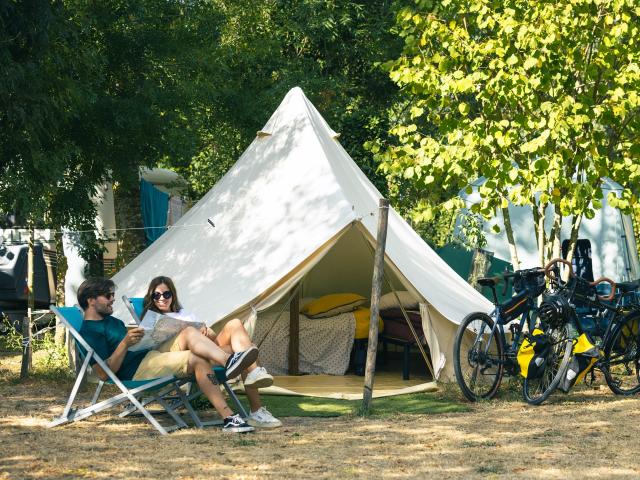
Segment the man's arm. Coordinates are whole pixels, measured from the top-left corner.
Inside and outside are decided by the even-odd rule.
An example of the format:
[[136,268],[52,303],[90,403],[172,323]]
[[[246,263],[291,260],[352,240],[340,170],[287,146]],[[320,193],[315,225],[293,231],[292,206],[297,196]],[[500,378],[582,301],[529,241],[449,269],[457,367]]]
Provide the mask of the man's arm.
[[[128,330],[127,334],[119,344],[116,349],[109,358],[106,359],[106,363],[113,372],[117,373],[121,367],[126,354],[129,347],[138,343],[142,338],[144,334],[144,328],[134,328]],[[96,363],[93,368],[97,375],[104,381],[108,379],[107,373]]]

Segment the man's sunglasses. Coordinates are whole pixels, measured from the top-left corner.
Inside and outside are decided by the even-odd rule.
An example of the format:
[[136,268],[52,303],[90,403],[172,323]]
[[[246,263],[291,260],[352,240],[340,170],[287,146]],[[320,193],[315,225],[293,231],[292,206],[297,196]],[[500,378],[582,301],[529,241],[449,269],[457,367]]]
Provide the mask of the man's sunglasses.
[[158,301],[161,297],[165,299],[169,299],[172,298],[172,292],[170,291],[166,291],[162,292],[155,292],[151,295],[154,301]]
[[113,292],[108,292],[101,295],[105,297],[105,298],[110,299],[115,298],[115,293]]

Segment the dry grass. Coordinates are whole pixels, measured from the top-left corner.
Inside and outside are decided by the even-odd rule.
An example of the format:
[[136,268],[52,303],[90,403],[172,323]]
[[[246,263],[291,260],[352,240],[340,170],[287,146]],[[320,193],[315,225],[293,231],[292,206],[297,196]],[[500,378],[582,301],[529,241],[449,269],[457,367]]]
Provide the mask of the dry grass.
[[[403,415],[374,419],[343,417],[330,419],[285,417],[285,427],[275,431],[261,431],[246,435],[223,434],[217,430],[184,430],[162,437],[140,419],[124,420],[106,413],[70,426],[46,429],[47,422],[61,411],[71,382],[35,379],[20,383],[13,379],[18,368],[16,356],[0,356],[0,479],[51,478],[315,478],[470,478],[640,478],[640,468],[636,446],[640,421],[640,399],[616,397],[607,390],[582,389],[567,396],[552,397],[552,402],[536,408],[525,405],[518,398],[475,404],[470,412],[438,415]],[[445,394],[456,397],[455,388]]]

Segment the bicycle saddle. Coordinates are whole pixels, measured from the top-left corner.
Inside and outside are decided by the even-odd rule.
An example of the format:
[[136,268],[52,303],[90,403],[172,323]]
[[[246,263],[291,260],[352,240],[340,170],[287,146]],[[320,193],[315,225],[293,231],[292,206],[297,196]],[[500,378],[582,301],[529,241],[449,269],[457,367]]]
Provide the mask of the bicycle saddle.
[[640,288],[640,280],[634,280],[636,281],[624,282],[617,282],[616,285],[621,292],[623,293],[627,293],[636,290]]
[[489,287],[495,286],[501,282],[502,281],[502,277],[498,276],[494,277],[486,277],[478,279],[477,281],[479,285]]

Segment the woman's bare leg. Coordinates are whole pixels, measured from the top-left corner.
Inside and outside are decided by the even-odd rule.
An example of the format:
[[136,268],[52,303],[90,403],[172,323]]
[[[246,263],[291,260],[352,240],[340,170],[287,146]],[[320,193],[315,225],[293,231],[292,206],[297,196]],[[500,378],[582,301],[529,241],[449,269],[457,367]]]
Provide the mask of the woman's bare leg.
[[[261,408],[262,404],[260,399],[259,392],[257,388],[245,386],[245,393],[249,402],[250,406],[250,411],[255,412]],[[246,377],[246,372],[252,370],[255,366],[255,362],[247,371],[243,372],[242,376],[243,382]]]
[[221,347],[230,346],[234,352],[246,350],[248,348],[253,345],[249,336],[241,321],[238,319],[233,319],[226,323],[220,332],[216,337],[216,343]]
[[[245,386],[245,392],[251,408],[251,412],[255,412],[262,406],[260,398],[258,388],[249,387]],[[255,362],[247,368],[241,375],[243,381],[246,379],[247,373],[256,368],[256,364]],[[220,346],[221,349],[230,354],[234,353],[233,352],[230,345],[226,345],[224,346]],[[216,338],[216,342],[219,340]]]
[[197,384],[203,393],[208,399],[219,415],[223,418],[233,415],[233,411],[229,407],[218,385],[214,384],[209,378],[212,366],[209,361],[192,353],[189,357],[189,362],[188,371],[195,374]]
[[187,327],[178,335],[177,340],[181,350],[190,350],[193,354],[220,365],[224,365],[229,357],[229,354],[227,353],[207,337],[201,334],[200,331],[192,327]]
[[[231,351],[235,352],[244,350],[253,345],[247,332],[242,323],[239,319],[233,319],[225,324],[221,331],[216,337],[215,342],[224,350],[228,352]],[[251,413],[259,410],[262,406],[258,390],[257,388],[245,386],[245,392],[250,405]],[[243,382],[248,373],[257,368],[257,363],[252,363],[242,374]]]
[[[254,345],[242,323],[239,319],[233,319],[226,323],[220,332],[215,338],[215,342],[220,348],[226,352],[236,352],[243,351]],[[256,368],[257,365],[254,361],[244,372],[249,372]]]

